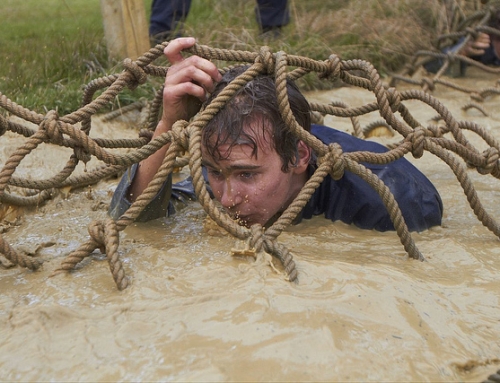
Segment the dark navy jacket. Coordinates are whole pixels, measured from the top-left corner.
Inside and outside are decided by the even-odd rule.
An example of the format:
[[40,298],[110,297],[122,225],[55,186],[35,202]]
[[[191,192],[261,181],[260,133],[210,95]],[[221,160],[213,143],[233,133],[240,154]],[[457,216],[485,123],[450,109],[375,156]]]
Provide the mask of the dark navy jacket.
[[[348,224],[353,224],[364,229],[373,229],[381,231],[395,230],[390,217],[378,193],[362,179],[356,175],[347,171],[338,182],[327,176],[315,192],[301,213],[299,219],[308,219],[317,215],[322,215],[333,221],[339,220]],[[441,198],[433,185],[423,174],[406,159],[403,158],[385,165],[364,164],[388,186],[398,203],[410,231],[420,231],[441,224],[443,208]],[[144,221],[171,214],[174,211],[170,194],[177,199],[185,197],[196,199],[190,177],[188,179],[177,184],[171,185],[171,180],[167,181],[153,201],[146,207],[138,220]],[[312,125],[311,133],[326,144],[335,142],[341,145],[344,152],[367,151],[379,153],[388,151],[385,147],[377,143],[366,141],[328,127],[317,125]],[[136,166],[134,165],[123,176],[112,199],[109,211],[112,218],[117,219],[127,210],[130,204],[126,197],[131,181],[135,177]],[[315,170],[311,166],[310,175]]]

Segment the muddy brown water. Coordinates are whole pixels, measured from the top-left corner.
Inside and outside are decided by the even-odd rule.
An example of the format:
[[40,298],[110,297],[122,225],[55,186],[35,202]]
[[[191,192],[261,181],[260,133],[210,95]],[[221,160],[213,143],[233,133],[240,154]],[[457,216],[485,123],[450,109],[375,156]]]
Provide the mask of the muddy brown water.
[[[481,381],[500,367],[499,240],[476,219],[455,176],[446,165],[428,153],[419,160],[407,157],[433,181],[443,197],[445,212],[442,226],[412,236],[427,261],[409,260],[396,234],[362,230],[318,217],[287,229],[278,239],[293,252],[299,275],[299,283],[289,283],[269,266],[266,258],[232,257],[230,250],[245,245],[232,237],[206,235],[204,228],[204,211],[194,202],[170,219],[129,226],[121,235],[120,254],[131,283],[125,291],[118,292],[104,256],[96,253],[73,272],[49,277],[66,255],[88,239],[87,226],[93,220],[103,218],[117,179],[104,182],[90,188],[61,195],[36,210],[26,212],[19,225],[11,228],[3,235],[14,248],[35,253],[46,262],[36,273],[17,267],[0,269],[0,380],[37,381],[127,381],[256,381]],[[499,96],[488,98],[482,105],[490,114],[487,118],[476,110],[462,111],[470,96],[439,86],[433,94],[460,120],[476,121],[500,139]],[[24,161],[18,172],[36,179],[48,177],[68,158],[64,149],[43,147]],[[484,206],[494,218],[500,217],[500,181],[469,171]],[[332,91],[307,94],[310,100],[325,102],[340,100],[353,107],[375,101],[372,93],[356,88],[343,88]],[[136,132],[118,121],[104,124],[96,117],[92,134],[111,137],[136,137]],[[436,113],[423,103],[405,102],[414,116],[426,126]],[[492,85],[493,77],[472,71],[460,83],[477,89]],[[7,134],[0,142],[0,161],[4,161],[22,140]],[[325,124],[352,132],[349,120],[327,117]],[[481,149],[482,142],[467,132],[467,137]],[[377,119],[373,114],[362,118],[362,122]]]

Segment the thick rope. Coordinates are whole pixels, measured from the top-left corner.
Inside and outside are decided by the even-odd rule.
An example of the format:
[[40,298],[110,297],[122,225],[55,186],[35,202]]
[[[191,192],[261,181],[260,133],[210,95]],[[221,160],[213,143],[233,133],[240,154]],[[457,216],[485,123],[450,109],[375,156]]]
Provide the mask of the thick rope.
[[[257,251],[265,251],[279,259],[291,281],[297,280],[298,273],[291,253],[277,240],[282,231],[293,223],[325,177],[340,179],[346,171],[354,173],[363,179],[380,195],[408,257],[420,260],[424,259],[413,240],[396,201],[387,186],[361,163],[387,164],[409,153],[419,159],[426,150],[445,162],[456,176],[472,209],[480,221],[498,237],[500,233],[498,225],[482,206],[466,170],[472,167],[480,173],[498,178],[500,174],[498,142],[487,130],[474,123],[457,121],[437,99],[424,90],[411,90],[400,92],[383,84],[377,71],[370,63],[362,60],[343,61],[335,54],[321,61],[279,52],[274,53],[266,46],[256,52],[236,51],[196,45],[187,51],[209,59],[251,65],[190,121],[178,121],[171,131],[152,139],[152,135],[160,114],[162,99],[161,89],[153,93],[146,125],[133,140],[91,138],[91,116],[102,110],[123,90],[147,83],[149,76],[164,77],[169,67],[154,66],[154,61],[162,55],[166,42],[156,46],[137,60],[125,59],[123,72],[91,81],[86,87],[81,108],[63,117],[50,110],[45,116],[28,110],[0,94],[0,108],[38,126],[38,130],[29,129],[0,116],[0,135],[9,131],[25,137],[26,141],[8,158],[0,172],[0,199],[3,203],[37,205],[52,197],[57,189],[68,186],[79,187],[119,174],[129,166],[143,160],[164,146],[169,145],[160,168],[145,190],[116,222],[92,222],[89,227],[90,238],[64,259],[56,272],[72,270],[97,249],[106,254],[115,283],[120,290],[129,285],[118,256],[119,233],[134,221],[153,198],[176,167],[188,165],[198,201],[209,216],[230,234],[249,243]],[[203,128],[224,106],[238,90],[260,74],[274,74],[280,112],[290,132],[309,145],[317,156],[317,169],[285,212],[268,228],[257,225],[245,229],[232,219],[210,198],[202,172],[201,137]],[[326,80],[341,79],[345,84],[369,90],[375,95],[375,102],[353,108],[341,102],[327,104],[309,103],[314,113],[351,119],[355,136],[364,136],[358,117],[376,111],[381,115],[383,125],[403,137],[399,143],[391,145],[386,153],[357,152],[345,153],[338,144],[326,145],[299,126],[291,111],[286,90],[286,78],[298,79],[311,72]],[[25,157],[42,143],[72,148],[74,153],[56,175],[44,180],[31,180],[15,175],[16,169]],[[439,126],[424,127],[411,113],[404,103],[409,100],[417,100],[432,107],[438,114]],[[14,264],[33,269],[40,265],[30,257],[19,255],[0,237],[1,252]],[[80,176],[71,175],[79,161],[88,161],[93,155],[104,164]],[[464,137],[463,130],[474,132],[484,139],[489,148],[481,152]],[[498,94],[493,88],[476,93],[481,97]],[[126,154],[113,153],[115,148],[129,148]],[[435,77],[430,86],[440,81]]]

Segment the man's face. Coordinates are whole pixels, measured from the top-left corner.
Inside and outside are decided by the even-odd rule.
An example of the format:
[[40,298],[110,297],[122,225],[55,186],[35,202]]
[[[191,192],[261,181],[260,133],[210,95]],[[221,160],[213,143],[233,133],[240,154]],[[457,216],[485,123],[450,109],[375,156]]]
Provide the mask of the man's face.
[[208,172],[208,180],[215,197],[222,205],[231,217],[238,220],[240,224],[248,227],[254,224],[264,225],[278,213],[282,213],[300,191],[306,180],[307,175],[305,171],[306,167],[290,167],[289,171],[282,172],[282,159],[271,146],[269,141],[259,137],[257,155],[252,157],[252,148],[246,144],[238,144],[229,149],[229,145],[218,147],[223,159],[216,159],[210,156],[204,148],[202,148],[203,162]]

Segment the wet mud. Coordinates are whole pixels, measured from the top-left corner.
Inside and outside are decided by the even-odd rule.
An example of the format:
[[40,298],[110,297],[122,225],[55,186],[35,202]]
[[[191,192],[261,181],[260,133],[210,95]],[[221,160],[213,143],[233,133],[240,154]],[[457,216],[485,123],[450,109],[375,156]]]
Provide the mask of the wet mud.
[[[245,244],[231,237],[208,235],[204,229],[205,212],[194,202],[170,219],[131,225],[120,236],[120,255],[131,284],[123,291],[117,291],[105,257],[97,252],[72,272],[52,275],[64,257],[88,239],[87,226],[91,221],[105,217],[110,197],[118,180],[108,180],[88,188],[62,193],[42,207],[12,214],[12,226],[3,228],[5,237],[12,246],[45,260],[42,268],[35,273],[19,267],[0,266],[0,380],[37,381],[127,381],[347,381],[481,381],[500,367],[500,282],[499,239],[478,221],[451,169],[427,152],[421,159],[407,158],[428,176],[442,195],[445,212],[442,226],[412,236],[427,261],[410,260],[395,233],[368,231],[318,217],[287,229],[278,239],[292,251],[298,270],[298,283],[287,282],[278,262],[274,271],[266,257],[231,256],[231,248],[244,248]],[[500,112],[497,95],[482,103],[489,117],[473,109],[465,111],[460,108],[471,100],[468,95],[439,86],[433,93],[458,119],[478,122],[500,140]],[[31,155],[18,171],[36,178],[47,177],[68,157],[64,150],[41,148],[40,153]],[[500,180],[468,171],[487,211],[497,220],[500,216]],[[374,101],[372,93],[354,88],[340,88],[332,91],[307,94],[309,99],[322,102],[341,101],[355,107]],[[135,137],[137,133],[124,122],[102,123],[96,116],[93,135]],[[437,113],[424,104],[414,101],[405,103],[414,116],[426,126]],[[472,87],[491,86],[493,77],[472,71],[467,79],[455,80]],[[16,137],[6,135],[0,142],[1,161],[17,147]],[[327,117],[324,124],[351,132],[350,120]],[[465,135],[478,147],[484,144],[468,131]],[[363,116],[362,123],[379,118],[375,115]],[[387,138],[374,138],[383,143]]]

